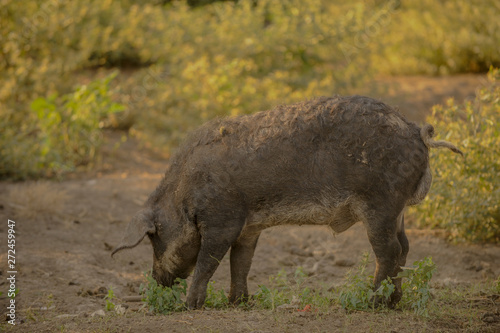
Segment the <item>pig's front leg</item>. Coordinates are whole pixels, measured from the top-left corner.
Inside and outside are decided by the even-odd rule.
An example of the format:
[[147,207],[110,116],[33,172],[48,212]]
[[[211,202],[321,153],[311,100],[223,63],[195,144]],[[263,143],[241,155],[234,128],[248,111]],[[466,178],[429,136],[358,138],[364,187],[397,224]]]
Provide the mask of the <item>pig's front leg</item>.
[[217,268],[220,262],[229,249],[236,241],[242,229],[243,222],[233,220],[232,222],[221,224],[215,227],[213,223],[201,224],[200,232],[201,236],[201,247],[197,259],[194,273],[192,283],[189,289],[187,300],[188,309],[197,309],[203,307],[206,296],[207,284]]
[[260,231],[249,235],[242,235],[238,240],[231,248],[230,260],[231,276],[231,285],[229,301],[234,304],[237,304],[247,299],[248,295],[247,278],[251,265],[255,249],[260,235]]

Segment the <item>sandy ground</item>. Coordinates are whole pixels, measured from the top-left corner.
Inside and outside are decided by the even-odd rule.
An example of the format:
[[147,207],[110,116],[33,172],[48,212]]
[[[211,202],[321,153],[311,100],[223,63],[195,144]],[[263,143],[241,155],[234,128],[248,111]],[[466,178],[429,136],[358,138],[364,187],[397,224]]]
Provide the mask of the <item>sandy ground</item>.
[[[97,171],[72,175],[65,180],[57,182],[20,183],[0,182],[0,231],[1,247],[0,314],[7,311],[7,219],[15,220],[17,287],[19,291],[16,304],[17,326],[0,323],[0,331],[39,332],[102,332],[210,331],[265,332],[338,331],[361,332],[376,330],[399,332],[432,331],[461,331],[468,319],[439,319],[422,321],[401,313],[371,313],[367,323],[365,313],[346,314],[341,308],[333,308],[331,312],[315,314],[277,313],[270,311],[232,309],[221,311],[210,310],[185,312],[167,316],[150,316],[144,311],[137,312],[139,303],[129,303],[125,315],[92,316],[93,312],[104,309],[106,289],[112,288],[118,297],[137,295],[145,272],[151,268],[152,254],[150,243],[145,239],[136,249],[124,251],[111,258],[111,249],[117,245],[130,218],[142,205],[149,194],[157,185],[167,165],[166,160],[142,149],[132,138],[115,150],[111,148],[122,134],[109,132],[102,160]],[[371,251],[363,225],[356,225],[343,234],[334,236],[323,227],[283,227],[265,230],[260,239],[249,276],[250,293],[256,292],[258,284],[267,284],[271,275],[276,275],[282,268],[291,273],[300,265],[310,276],[307,282],[314,286],[334,286],[342,284],[346,273],[360,258],[363,252]],[[409,263],[431,255],[438,267],[432,283],[450,286],[468,285],[494,279],[500,275],[500,245],[453,245],[446,242],[439,231],[413,229],[407,231],[410,242]],[[482,76],[465,75],[451,78],[407,78],[393,79],[384,99],[400,105],[410,118],[420,120],[429,107],[453,95],[459,100],[471,96],[483,80]],[[229,291],[229,261],[226,255],[214,276],[215,286]],[[482,322],[476,317],[478,331],[500,331],[500,322]],[[498,313],[498,299],[484,305],[481,313]]]

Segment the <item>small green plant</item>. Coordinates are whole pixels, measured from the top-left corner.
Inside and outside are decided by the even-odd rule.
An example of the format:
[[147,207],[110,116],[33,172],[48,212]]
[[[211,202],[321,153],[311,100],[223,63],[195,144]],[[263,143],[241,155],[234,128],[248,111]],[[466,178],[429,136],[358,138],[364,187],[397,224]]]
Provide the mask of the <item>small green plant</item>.
[[[384,304],[388,301],[395,289],[395,287],[390,278],[383,280],[380,287],[374,291],[373,288],[373,277],[366,274],[366,268],[369,262],[369,254],[365,252],[357,269],[348,273],[346,277],[347,283],[341,289],[339,296],[339,302],[344,309],[351,310],[362,310],[375,309],[375,299],[383,300],[376,309],[381,309],[385,308]],[[429,256],[422,260],[414,262],[414,267],[405,269],[397,275],[397,278],[402,278],[402,298],[397,306],[403,309],[408,308],[420,315],[427,315],[427,306],[430,299],[430,293],[429,282],[437,267]]]
[[[352,270],[347,273],[346,278],[347,283],[342,287],[339,296],[340,303],[343,308],[349,310],[360,310],[375,309],[375,301],[377,297],[384,301],[388,301],[390,296],[394,291],[394,286],[389,278],[381,282],[381,286],[375,291],[373,289],[373,277],[366,274],[366,268],[370,260],[370,256],[369,253],[364,253],[361,261],[356,270]],[[386,302],[382,302],[383,305]]]
[[331,304],[330,299],[330,292],[323,290],[315,290],[304,285],[307,279],[307,275],[304,271],[302,267],[298,267],[295,271],[292,278],[289,278],[285,270],[282,269],[277,275],[269,277],[270,287],[263,285],[259,285],[259,289],[253,297],[254,304],[260,308],[274,310],[283,305],[298,309],[308,308],[310,312],[311,307],[315,309],[326,308]]
[[413,268],[404,270],[398,274],[398,278],[403,278],[403,282],[402,286],[403,290],[403,296],[399,304],[399,306],[403,308],[408,307],[413,310],[416,314],[423,315],[427,315],[427,305],[431,297],[429,283],[436,270],[436,266],[431,257],[427,257],[422,260],[414,262]]
[[279,306],[285,304],[289,301],[289,297],[285,294],[285,290],[288,283],[287,275],[284,269],[281,269],[276,276],[270,276],[269,281],[272,287],[270,288],[264,285],[259,285],[259,289],[254,296],[255,301],[257,306],[266,309],[275,310]]
[[185,310],[185,304],[182,298],[186,295],[187,287],[187,283],[185,279],[177,278],[171,288],[159,285],[150,273],[145,273],[147,284],[141,284],[140,289],[143,296],[143,302],[144,300],[152,313],[167,314],[172,312],[176,312]]
[[259,285],[259,289],[255,295],[254,298],[258,307],[265,309],[275,310],[279,306],[285,304],[289,301],[289,298],[286,296],[284,291],[274,288],[270,288],[264,285]]
[[95,156],[96,152],[102,141],[101,130],[105,117],[113,113],[123,110],[123,106],[112,101],[109,90],[109,83],[118,73],[114,73],[103,79],[94,81],[87,85],[80,86],[72,93],[59,97],[55,94],[45,98],[38,98],[31,103],[31,109],[36,114],[38,127],[38,137],[40,141],[38,167],[47,168],[56,172],[66,169],[72,169],[77,166],[89,164]]
[[112,311],[115,309],[115,305],[113,301],[114,298],[115,300],[115,296],[113,291],[111,287],[108,289],[108,293],[106,297],[105,295],[106,307],[105,305],[106,311]]
[[225,294],[223,289],[217,290],[215,289],[213,280],[208,284],[207,289],[207,293],[205,301],[205,307],[216,309],[222,309],[226,308],[229,304],[229,300]]
[[120,104],[113,102],[109,86],[116,73],[77,87],[74,92],[59,96],[53,93],[47,97],[40,97],[33,100],[24,118],[26,124],[23,132],[9,125],[9,118],[0,125],[0,145],[2,149],[0,153],[0,177],[29,178],[58,176],[79,166],[91,165],[102,142],[102,129],[108,116],[125,108]]

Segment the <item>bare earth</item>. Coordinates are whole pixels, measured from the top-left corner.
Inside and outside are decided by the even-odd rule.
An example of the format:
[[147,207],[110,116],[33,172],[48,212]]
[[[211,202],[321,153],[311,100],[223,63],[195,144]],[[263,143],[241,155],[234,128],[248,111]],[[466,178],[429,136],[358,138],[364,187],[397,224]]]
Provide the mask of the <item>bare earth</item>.
[[[184,332],[188,331],[243,332],[368,332],[460,332],[466,329],[481,332],[500,332],[500,300],[493,294],[460,301],[456,306],[478,310],[473,317],[440,316],[427,319],[401,311],[371,313],[361,312],[348,313],[334,304],[328,312],[310,312],[230,309],[222,311],[210,310],[184,312],[166,316],[152,316],[144,310],[138,311],[141,303],[117,302],[129,307],[123,316],[109,312],[103,317],[91,314],[105,307],[104,297],[110,286],[119,298],[138,294],[144,271],[150,270],[152,260],[151,246],[146,239],[137,248],[119,253],[113,260],[110,256],[111,249],[118,244],[130,217],[138,210],[159,182],[167,164],[166,160],[143,149],[131,138],[116,150],[112,148],[122,134],[108,133],[104,155],[97,172],[76,174],[61,182],[20,183],[0,182],[0,230],[1,248],[0,295],[1,331],[26,332]],[[363,252],[372,252],[363,226],[358,224],[342,234],[334,236],[324,227],[281,227],[265,231],[260,238],[249,277],[250,294],[256,292],[259,284],[268,284],[269,276],[277,274],[283,267],[289,274],[301,265],[310,276],[307,283],[313,286],[336,286],[343,283],[344,275],[360,258]],[[500,275],[500,245],[451,245],[444,240],[440,231],[411,229],[407,231],[410,242],[409,264],[430,255],[439,268],[433,279],[433,287],[472,285],[496,278]],[[392,84],[383,100],[398,105],[412,119],[421,121],[431,105],[442,102],[451,95],[458,100],[473,96],[475,90],[484,80],[483,76],[465,75],[445,78],[393,78],[379,81]],[[7,218],[16,221],[16,266],[17,272],[16,325],[12,326],[3,321],[8,302],[7,293]],[[213,278],[216,288],[229,289],[229,259],[225,257]]]

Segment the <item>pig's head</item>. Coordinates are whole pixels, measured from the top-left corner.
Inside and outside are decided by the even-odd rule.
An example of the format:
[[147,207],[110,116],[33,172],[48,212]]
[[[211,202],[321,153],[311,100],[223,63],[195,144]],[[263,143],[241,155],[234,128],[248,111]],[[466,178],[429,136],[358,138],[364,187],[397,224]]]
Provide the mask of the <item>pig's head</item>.
[[160,285],[171,287],[176,278],[187,278],[195,265],[200,245],[200,237],[197,228],[193,223],[174,216],[170,216],[160,209],[154,211],[150,207],[140,211],[133,217],[128,226],[121,244],[112,252],[112,257],[116,252],[126,249],[133,248],[139,244],[147,234],[151,242],[154,251],[152,276]]

